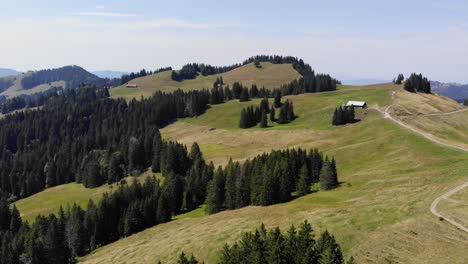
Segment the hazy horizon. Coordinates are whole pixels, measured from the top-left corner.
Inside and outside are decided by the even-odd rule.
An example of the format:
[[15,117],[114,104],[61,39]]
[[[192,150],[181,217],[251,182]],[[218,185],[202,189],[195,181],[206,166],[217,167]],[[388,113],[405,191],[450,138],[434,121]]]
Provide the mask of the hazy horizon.
[[241,62],[248,57],[259,54],[293,55],[302,58],[318,72],[328,73],[338,78],[347,80],[370,79],[388,80],[393,78],[399,73],[421,72],[433,81],[468,83],[468,21],[466,17],[467,5],[461,1],[395,1],[382,3],[368,0],[348,2],[334,1],[289,1],[286,7],[282,1],[240,1],[226,3],[217,1],[178,2],[138,1],[82,1],[73,3],[50,0],[39,2],[27,0],[20,5],[10,2],[2,3],[0,35],[9,37],[0,44],[0,67],[22,71],[61,67],[67,65],[78,65],[90,71],[110,70],[126,72],[170,66],[177,68],[188,62],[200,62],[216,65],[226,65]]

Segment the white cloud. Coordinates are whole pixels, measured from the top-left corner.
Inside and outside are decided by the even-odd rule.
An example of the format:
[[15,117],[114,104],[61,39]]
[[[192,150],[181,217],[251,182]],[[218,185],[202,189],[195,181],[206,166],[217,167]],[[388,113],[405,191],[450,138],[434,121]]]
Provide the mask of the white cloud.
[[143,15],[137,14],[126,13],[112,12],[75,12],[77,13],[73,13],[73,15],[78,16],[84,16],[103,17],[140,17]]

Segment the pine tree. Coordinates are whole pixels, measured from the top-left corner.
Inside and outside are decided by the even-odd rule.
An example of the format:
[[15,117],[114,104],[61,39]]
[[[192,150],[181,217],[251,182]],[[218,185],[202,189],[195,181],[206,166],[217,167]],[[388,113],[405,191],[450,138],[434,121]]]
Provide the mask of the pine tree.
[[245,109],[242,109],[240,117],[239,127],[244,129],[249,127],[249,122],[248,122],[249,120],[247,112]]
[[263,110],[261,115],[260,126],[261,128],[265,128],[268,127],[268,120],[266,110]]
[[273,122],[275,121],[275,107],[274,109],[273,104],[270,109],[270,121]]
[[308,170],[306,164],[304,164],[301,168],[299,176],[299,180],[297,186],[297,192],[299,196],[303,196],[309,193],[310,191],[310,183]]
[[292,121],[296,118],[295,117],[294,109],[292,101],[289,101],[288,99],[287,104],[288,105],[287,112],[287,117],[288,121]]
[[11,217],[9,229],[11,232],[15,233],[18,231],[22,224],[22,220],[20,216],[20,214],[16,206],[14,204],[13,207],[11,211]]
[[274,103],[274,107],[277,108],[281,107],[282,103],[281,105],[281,92],[278,90],[276,90],[275,94]]
[[223,207],[225,200],[225,179],[224,172],[220,166],[216,171],[213,178],[209,184],[207,197],[206,202],[206,213],[211,214],[216,213],[221,211]]
[[241,101],[239,102],[244,102],[249,101],[249,93],[247,88],[245,87],[244,87],[241,92],[239,100]]
[[318,240],[316,247],[319,254],[320,254],[319,261],[320,264],[340,264],[344,263],[343,255],[341,251],[340,247],[336,242],[335,238],[331,235],[330,235],[328,231],[325,231]]
[[165,193],[164,191],[159,197],[158,202],[156,214],[156,218],[158,223],[163,223],[167,222],[171,220],[171,215],[169,203]]
[[197,264],[199,263],[192,254],[189,258],[183,251],[179,256],[179,258],[177,262],[177,264]]
[[279,124],[283,124],[287,123],[287,113],[285,105],[283,105],[280,109],[279,116],[277,121]]
[[337,187],[338,186],[338,182],[334,175],[333,169],[331,163],[328,159],[328,157],[326,157],[322,165],[322,168],[320,174],[320,185],[321,189],[325,190],[329,190]]

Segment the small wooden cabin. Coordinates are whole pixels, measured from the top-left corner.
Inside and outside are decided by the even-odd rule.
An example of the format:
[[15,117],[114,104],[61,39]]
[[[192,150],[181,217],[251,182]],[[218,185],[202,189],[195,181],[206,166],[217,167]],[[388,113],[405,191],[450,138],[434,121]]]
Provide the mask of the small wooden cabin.
[[126,88],[138,88],[138,85],[136,84],[126,84]]

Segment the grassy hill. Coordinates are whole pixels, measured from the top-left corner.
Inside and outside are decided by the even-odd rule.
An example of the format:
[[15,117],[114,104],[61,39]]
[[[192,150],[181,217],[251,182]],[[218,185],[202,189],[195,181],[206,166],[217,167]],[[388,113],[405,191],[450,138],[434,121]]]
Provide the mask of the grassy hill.
[[260,87],[264,86],[268,88],[276,88],[293,80],[300,78],[301,75],[293,68],[291,64],[274,64],[267,62],[261,62],[261,68],[256,68],[253,63],[245,65],[225,73],[213,75],[203,76],[199,75],[196,79],[190,80],[185,80],[181,82],[171,80],[171,71],[166,71],[156,74],[134,79],[128,83],[133,84],[137,84],[139,88],[128,88],[121,86],[111,89],[110,93],[112,97],[120,97],[128,99],[150,96],[156,91],[164,91],[166,92],[173,91],[179,88],[185,90],[211,88],[216,78],[222,76],[225,83],[231,85],[237,81],[249,86],[255,84]]
[[77,66],[66,66],[61,68],[36,71],[31,71],[15,76],[9,76],[0,78],[0,95],[10,98],[22,95],[29,95],[41,92],[43,92],[55,87],[68,88],[72,87],[73,89],[82,83],[93,83],[103,86],[107,81],[96,76]]
[[158,260],[173,264],[179,251],[193,252],[198,258],[212,264],[224,243],[230,243],[239,238],[242,231],[251,231],[262,222],[268,227],[278,226],[283,227],[308,219],[317,231],[328,229],[335,235],[348,256],[353,254],[360,263],[463,263],[466,259],[466,248],[468,244],[468,235],[439,220],[430,213],[429,207],[434,198],[466,180],[468,154],[436,145],[426,139],[383,118],[381,114],[371,110],[358,111],[361,122],[340,127],[330,126],[332,112],[335,107],[348,100],[365,100],[369,105],[388,106],[392,101],[392,91],[399,90],[399,86],[387,85],[359,87],[342,87],[336,92],[291,96],[298,118],[289,124],[273,126],[267,129],[254,128],[243,130],[237,128],[240,109],[246,105],[258,102],[240,103],[236,101],[214,106],[198,118],[183,119],[162,130],[165,137],[189,144],[198,141],[206,158],[218,164],[223,164],[231,157],[241,160],[272,149],[295,147],[311,148],[316,147],[336,157],[342,187],[332,191],[313,193],[286,203],[263,207],[253,206],[206,216],[201,208],[182,216],[171,222],[154,227],[104,247],[81,259],[82,263],[154,263]]

